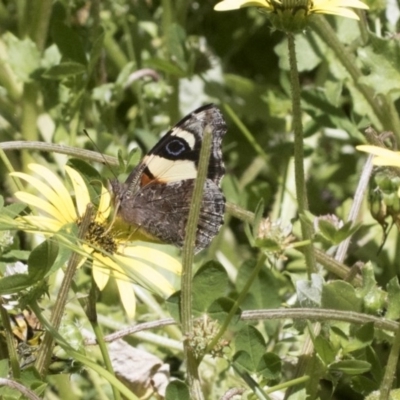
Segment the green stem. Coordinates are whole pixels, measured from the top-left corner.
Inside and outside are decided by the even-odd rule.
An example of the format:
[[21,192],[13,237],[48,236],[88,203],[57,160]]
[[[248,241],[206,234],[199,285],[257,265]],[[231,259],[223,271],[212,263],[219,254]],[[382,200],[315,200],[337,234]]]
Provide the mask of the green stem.
[[[167,44],[166,48],[169,54],[167,55],[170,60],[173,56],[169,48],[167,34],[168,36],[171,26],[178,21],[176,21],[176,13],[175,15],[176,5],[173,0],[162,0],[163,13],[162,17],[162,21],[163,35]],[[179,117],[179,78],[173,75],[168,75],[168,82],[172,89],[171,94],[168,98],[168,114],[171,121],[177,121]]]
[[[107,347],[102,330],[97,318],[96,303],[96,285],[92,276],[92,284],[87,304],[85,310],[86,314],[95,334],[97,342],[99,346],[106,369],[110,374],[115,375],[114,371]],[[112,387],[115,400],[121,400],[121,395],[117,387],[113,386]]]
[[380,395],[379,400],[390,400],[390,391],[391,391],[396,372],[400,349],[400,326],[396,332],[393,343],[386,366],[384,370],[385,370],[384,376],[380,388]]
[[267,258],[265,254],[262,253],[256,265],[253,269],[251,274],[229,312],[218,332],[207,346],[206,353],[210,352],[218,342],[227,329],[230,323],[236,314],[242,302],[248,293],[252,284],[259,273],[261,269],[264,265]]
[[[191,205],[186,228],[186,232],[184,244],[182,252],[182,268],[181,291],[181,315],[183,334],[188,338],[193,329],[192,310],[192,270],[194,258],[194,253],[199,216],[202,202],[204,186],[206,180],[212,142],[212,132],[210,126],[206,126],[200,153],[200,159],[198,169],[198,175],[196,179],[192,196]],[[184,343],[184,354],[187,366],[187,377],[190,392],[192,400],[199,400],[204,398],[201,389],[198,373],[198,363],[194,356],[187,340]]]
[[[37,109],[37,86],[33,83],[26,83],[24,86],[23,100],[22,105],[22,111],[21,132],[22,136],[25,140],[32,141],[38,140],[37,121],[38,110]],[[30,160],[29,155],[25,151],[22,155],[23,171],[27,171],[27,165]]]
[[8,358],[9,358],[12,372],[12,376],[15,380],[20,378],[20,368],[16,351],[15,340],[12,331],[9,314],[8,314],[6,309],[3,306],[3,300],[0,296],[0,313],[2,324],[4,328],[4,333],[6,340],[7,347],[8,353]]
[[[51,324],[55,331],[58,331],[67,301],[68,293],[74,276],[81,257],[81,256],[74,252],[69,260],[61,286],[54,307],[51,317]],[[41,345],[38,354],[35,365],[37,370],[41,375],[45,374],[49,364],[52,352],[53,342],[53,336],[50,331],[46,331]],[[82,241],[85,236],[88,227],[92,219],[93,211],[93,207],[89,204],[84,215],[78,231],[78,241]]]
[[[290,73],[292,101],[293,124],[294,136],[294,153],[296,190],[299,214],[301,215],[308,210],[308,202],[306,190],[304,168],[303,130],[301,117],[302,119],[300,100],[300,87],[297,66],[295,47],[295,39],[293,34],[287,33],[290,68]],[[305,255],[307,272],[309,279],[316,268],[315,259],[313,251],[312,240],[312,229],[310,225],[301,218],[300,220],[303,240],[308,241],[311,243],[305,246]]]
[[266,395],[267,394],[272,393],[276,391],[285,389],[291,387],[307,382],[310,378],[309,376],[305,376],[298,378],[279,384],[269,388],[265,390]]

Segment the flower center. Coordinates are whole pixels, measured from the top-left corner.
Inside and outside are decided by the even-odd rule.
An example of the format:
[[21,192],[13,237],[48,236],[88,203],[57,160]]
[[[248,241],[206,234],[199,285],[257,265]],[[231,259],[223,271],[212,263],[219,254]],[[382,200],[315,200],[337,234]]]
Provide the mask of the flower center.
[[[87,241],[89,245],[93,247],[95,252],[97,251],[96,248],[100,248],[111,254],[116,253],[118,247],[112,235],[110,235],[108,227],[101,223],[95,221],[91,221],[86,232],[85,237],[85,241]],[[81,221],[78,221],[77,224],[80,225]]]

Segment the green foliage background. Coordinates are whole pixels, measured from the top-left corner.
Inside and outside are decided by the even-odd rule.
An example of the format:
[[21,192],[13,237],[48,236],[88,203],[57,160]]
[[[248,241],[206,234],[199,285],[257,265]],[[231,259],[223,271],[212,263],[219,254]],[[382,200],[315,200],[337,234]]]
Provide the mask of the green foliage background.
[[[314,246],[319,252],[318,271],[308,278],[302,248],[294,249],[280,229],[293,224],[294,243],[302,241],[294,181],[291,89],[286,34],[273,30],[266,15],[253,8],[223,13],[214,12],[215,1],[162,0],[158,1],[0,0],[0,139],[3,150],[9,142],[16,142],[16,150],[1,153],[1,190],[7,204],[13,203],[14,186],[8,175],[10,167],[26,172],[29,161],[42,163],[57,171],[67,162],[67,156],[38,150],[24,150],[16,141],[37,141],[93,150],[127,161],[126,171],[138,162],[138,154],[130,152],[136,145],[146,153],[170,126],[203,103],[215,102],[225,115],[229,130],[222,145],[227,172],[222,185],[227,201],[264,217],[269,217],[279,233],[268,240],[257,239],[258,225],[227,213],[225,225],[209,249],[195,259],[198,271],[193,284],[194,317],[206,313],[222,326],[235,300],[240,299],[240,308],[224,333],[223,359],[206,356],[198,368],[205,398],[218,399],[231,388],[239,388],[242,398],[274,399],[274,390],[289,399],[361,399],[378,389],[384,399],[397,375],[399,299],[399,240],[396,209],[379,220],[394,224],[380,252],[385,230],[370,214],[366,200],[359,209],[356,232],[348,224],[341,228],[332,217],[317,224],[314,217],[330,214],[346,222],[366,157],[354,147],[367,141],[363,130],[371,125],[377,132],[392,131],[392,143],[400,137],[399,103],[400,89],[400,48],[397,33],[399,6],[370,1],[370,10],[357,21],[344,18],[318,16],[319,21],[329,25],[338,42],[344,46],[350,68],[321,33],[321,25],[311,25],[296,37],[304,135],[305,167],[310,213],[301,217],[315,227]],[[86,366],[58,375],[39,376],[33,369],[24,370],[17,380],[49,399],[65,398],[69,392],[83,399],[111,398],[110,381],[96,374],[96,368],[78,356],[84,349],[75,347],[76,354],[68,358]],[[171,375],[184,380],[185,371],[178,327],[156,328],[153,335],[131,336],[126,339],[130,345],[140,347],[171,363]],[[98,300],[99,320],[106,334],[128,324],[119,305],[115,287],[111,283]],[[153,321],[172,315],[178,319],[177,297],[165,301],[147,293],[142,295],[135,322]],[[25,261],[34,246],[24,235],[16,235],[13,246],[2,245],[2,268],[11,261]],[[67,306],[65,325],[89,327],[86,318],[77,305]],[[339,243],[351,235],[351,242],[343,264],[333,271],[332,258]],[[167,388],[167,399],[189,398],[187,386],[177,380]],[[0,293],[20,292],[28,286],[27,279],[0,282]],[[385,207],[386,194],[397,196],[397,180],[382,189],[374,180],[370,190],[380,189],[379,207]],[[53,277],[48,288],[50,297],[41,298],[41,306],[50,310],[57,292],[57,283]],[[4,349],[0,363],[0,376],[9,377],[9,356]],[[80,270],[76,279],[81,291],[89,290],[88,276]],[[355,279],[347,279],[347,272],[357,262],[365,263]],[[1,398],[18,398],[19,393],[8,388],[1,388]],[[31,283],[40,283],[46,272],[30,272]],[[94,351],[86,356],[102,365],[102,356]],[[105,177],[113,177],[108,167],[96,164]],[[314,350],[307,354],[304,344],[309,336]],[[244,313],[239,321],[239,311],[259,310],[258,316]],[[55,260],[49,256],[45,268],[47,273]],[[338,310],[334,314],[316,312],[322,309]],[[37,247],[31,259],[43,257]],[[172,339],[158,342],[155,337]],[[87,131],[96,148],[83,132]],[[316,320],[323,321],[316,331]],[[390,180],[399,173],[391,171]]]

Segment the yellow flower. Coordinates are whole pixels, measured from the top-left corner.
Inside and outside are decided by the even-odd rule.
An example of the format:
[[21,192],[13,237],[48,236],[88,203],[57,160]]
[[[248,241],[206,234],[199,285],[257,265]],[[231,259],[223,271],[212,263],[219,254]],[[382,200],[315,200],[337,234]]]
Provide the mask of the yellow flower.
[[357,146],[357,150],[369,153],[375,156],[373,160],[373,164],[379,166],[391,166],[400,167],[400,152],[393,151],[388,149],[376,146],[368,145],[361,145]]
[[[96,212],[85,235],[85,239],[80,249],[75,250],[84,257],[80,264],[81,266],[88,257],[93,263],[93,275],[96,283],[101,290],[105,288],[111,273],[115,278],[123,305],[128,315],[133,318],[135,311],[135,298],[132,281],[142,285],[165,296],[172,294],[174,289],[168,281],[156,268],[162,268],[175,274],[179,274],[181,269],[180,263],[172,257],[160,251],[141,245],[135,245],[118,239],[118,235],[110,231],[107,221],[111,208],[111,195],[105,187],[101,184],[100,197]],[[22,218],[22,229],[31,232],[40,233],[45,236],[56,235],[59,231],[72,233],[72,226],[80,223],[82,217],[91,201],[88,188],[80,173],[65,165],[65,171],[72,183],[73,192],[72,196],[64,184],[52,171],[38,164],[30,164],[28,168],[42,179],[24,173],[14,172],[11,176],[20,178],[28,182],[41,195],[35,195],[21,191],[15,193],[15,197],[37,211],[42,215],[29,215]]]
[[313,14],[330,14],[337,15],[358,20],[360,18],[351,8],[368,9],[368,6],[359,0],[267,0],[223,0],[213,8],[217,11],[221,11],[234,10],[246,7],[250,7],[254,6],[271,13],[272,21],[276,28],[287,31],[294,32],[304,29],[307,23],[307,17]]

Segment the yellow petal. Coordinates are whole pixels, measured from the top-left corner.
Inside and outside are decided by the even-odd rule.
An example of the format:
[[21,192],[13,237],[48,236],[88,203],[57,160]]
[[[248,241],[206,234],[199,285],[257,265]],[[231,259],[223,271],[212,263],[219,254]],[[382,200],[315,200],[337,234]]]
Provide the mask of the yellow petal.
[[111,195],[109,191],[102,185],[102,189],[100,201],[98,209],[98,217],[100,222],[104,222],[108,217],[110,215],[111,207]]
[[[20,229],[26,230],[27,229],[48,231],[50,235],[51,234],[59,231],[63,225],[58,221],[52,218],[41,216],[29,216],[19,217],[18,220],[25,224],[29,224],[27,228],[24,224]],[[47,232],[42,232],[45,233]]]
[[19,172],[15,172],[10,174],[11,176],[15,176],[28,182],[31,186],[35,188],[37,192],[44,196],[48,201],[64,214],[66,214],[68,220],[73,221],[77,218],[75,210],[73,206],[72,200],[70,195],[68,199],[64,199],[57,194],[53,189],[46,184],[40,180],[30,175],[23,173]]
[[28,193],[24,192],[16,192],[15,197],[24,203],[44,211],[51,216],[61,223],[66,224],[74,221],[67,220],[65,215],[57,209],[50,203],[38,197]]
[[250,0],[225,0],[215,5],[214,10],[219,11],[235,10],[238,9],[245,7],[249,7],[253,6],[267,8],[272,10],[272,6],[271,5],[268,1],[258,0],[248,1]]
[[312,12],[316,14],[328,14],[342,16],[348,18],[354,19],[355,20],[359,20],[358,16],[353,10],[339,7],[335,7],[331,9],[325,8],[320,10],[316,9],[313,9]]
[[[66,211],[66,217],[69,216],[75,220],[76,212],[69,192],[63,183],[58,177],[58,176],[51,171],[45,167],[38,164],[29,164],[28,166],[30,170],[31,170],[46,180],[47,184],[56,192],[60,201],[63,205],[63,207]],[[55,206],[61,209],[61,205],[55,204]],[[71,221],[71,219],[68,220]]]
[[116,256],[119,265],[127,276],[131,278],[134,281],[145,285],[153,290],[160,290],[163,294],[168,296],[172,294],[175,290],[165,277],[153,269],[149,264],[150,263],[143,262],[138,259],[134,258],[130,258],[122,256]]
[[89,194],[88,189],[82,177],[78,172],[66,165],[65,170],[70,178],[73,185],[75,194],[77,210],[78,210],[78,215],[81,216],[86,212],[87,205],[91,202]]
[[358,145],[360,146],[356,146],[356,149],[360,151],[366,152],[371,154],[383,157],[394,158],[400,158],[400,152],[393,151],[386,148],[376,146],[368,145]]
[[153,248],[144,246],[121,246],[120,252],[127,256],[129,256],[136,260],[140,261],[145,264],[150,264],[165,269],[174,273],[180,275],[182,267],[180,262],[174,258],[167,254],[163,252]]
[[315,1],[314,1],[312,9],[320,9],[328,8],[330,8],[328,9],[340,7],[349,8],[370,9],[369,8],[366,4],[361,1],[357,0],[317,0]]
[[116,280],[122,304],[127,314],[130,318],[134,318],[136,309],[136,300],[134,292],[132,283],[125,280],[117,279]]
[[92,271],[93,277],[100,291],[104,289],[109,279],[110,271],[109,269],[105,268],[104,267],[103,263],[95,257],[93,261],[93,266]]

